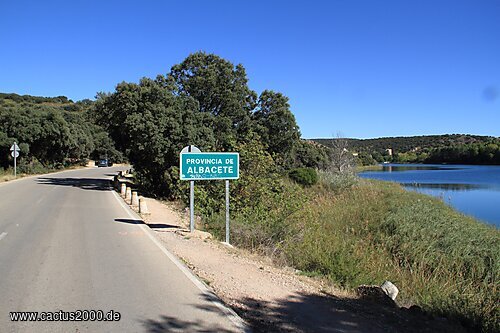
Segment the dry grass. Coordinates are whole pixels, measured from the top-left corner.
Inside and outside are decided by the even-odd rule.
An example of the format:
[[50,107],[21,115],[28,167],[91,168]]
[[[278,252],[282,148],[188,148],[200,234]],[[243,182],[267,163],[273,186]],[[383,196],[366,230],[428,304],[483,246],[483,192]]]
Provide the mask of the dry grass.
[[404,190],[398,185],[379,182],[363,181],[350,189],[337,194],[322,192],[306,207],[292,217],[294,229],[284,243],[284,251],[290,263],[297,268],[326,276],[334,283],[350,289],[361,284],[378,284],[387,279],[395,283],[401,289],[400,300],[406,304],[418,304],[428,311],[457,318],[473,329],[480,329],[486,332],[499,331],[498,301],[500,297],[498,286],[500,247],[500,232],[496,229],[457,212],[437,199]]
[[13,180],[18,178],[22,178],[28,175],[25,174],[17,174],[17,177],[14,177],[14,175],[13,170],[9,169],[8,170],[4,170],[0,168],[0,183],[1,183]]
[[[500,230],[457,212],[438,199],[412,192],[405,191],[401,186],[390,183],[355,179],[350,176],[339,177],[322,174],[322,185],[303,190],[288,186],[284,193],[237,215],[232,219],[233,243],[272,256],[276,259],[303,271],[307,275],[326,277],[333,284],[350,290],[362,284],[379,284],[386,279],[394,282],[400,289],[399,301],[403,304],[417,304],[427,311],[457,319],[474,331],[493,332],[500,331],[498,278],[500,271]],[[223,231],[223,218],[207,219],[210,231]]]

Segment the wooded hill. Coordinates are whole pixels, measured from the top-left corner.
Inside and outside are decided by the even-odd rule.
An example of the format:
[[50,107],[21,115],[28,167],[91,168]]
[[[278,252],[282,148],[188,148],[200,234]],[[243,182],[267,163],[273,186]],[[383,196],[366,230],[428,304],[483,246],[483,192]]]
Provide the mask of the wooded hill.
[[[444,135],[414,136],[402,137],[387,137],[368,139],[360,139],[346,138],[348,141],[348,145],[356,152],[366,152],[379,151],[380,153],[384,153],[385,149],[392,148],[394,153],[405,152],[427,148],[437,148],[445,146],[461,145],[475,143],[484,143],[489,141],[495,137],[464,134],[446,134]],[[313,139],[311,140],[322,144],[326,146],[331,146],[332,139]]]
[[78,101],[76,103],[64,96],[52,97],[45,97],[0,93],[0,168],[7,168],[12,165],[9,148],[16,141],[21,149],[21,155],[18,161],[19,172],[31,173],[46,168],[53,168],[83,162],[90,158],[98,158],[102,155],[106,155],[116,161],[122,159],[121,153],[116,150],[113,142],[105,131],[89,119],[88,111],[92,106],[93,102],[89,100]]
[[[447,134],[445,135],[413,136],[407,137],[389,137],[370,139],[341,139],[347,141],[347,145],[352,153],[358,153],[360,163],[365,165],[384,161],[404,163],[437,163],[468,164],[500,164],[500,138],[489,136],[483,136],[463,134]],[[333,140],[339,139],[311,139],[313,141],[329,147],[333,147]],[[391,157],[387,149],[392,149],[392,155]]]

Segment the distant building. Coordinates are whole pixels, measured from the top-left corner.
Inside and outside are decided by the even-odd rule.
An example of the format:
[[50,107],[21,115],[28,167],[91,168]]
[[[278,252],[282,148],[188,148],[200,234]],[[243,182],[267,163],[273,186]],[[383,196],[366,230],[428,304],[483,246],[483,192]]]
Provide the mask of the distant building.
[[393,155],[393,151],[392,148],[389,148],[385,149],[385,150],[389,156],[392,156]]

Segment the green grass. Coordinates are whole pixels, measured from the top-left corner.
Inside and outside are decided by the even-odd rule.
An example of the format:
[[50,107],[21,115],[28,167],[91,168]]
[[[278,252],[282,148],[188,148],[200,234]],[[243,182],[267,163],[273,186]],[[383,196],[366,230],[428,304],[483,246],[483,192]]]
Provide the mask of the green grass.
[[[351,175],[339,177],[334,175],[320,174],[321,184],[308,189],[299,188],[287,184],[283,193],[236,215],[232,220],[232,239],[234,244],[270,255],[277,260],[301,270],[306,275],[326,277],[334,284],[351,290],[361,284],[379,284],[385,280],[389,280],[396,284],[400,290],[399,301],[404,304],[417,304],[429,312],[458,319],[471,329],[486,332],[500,331],[498,276],[500,269],[500,230],[457,212],[438,199],[405,190],[397,184],[359,179]],[[223,218],[206,219],[208,228],[223,237]]]
[[357,166],[356,169],[357,172],[370,171],[381,171],[383,168],[383,166],[379,164],[375,165],[371,165],[361,166]]

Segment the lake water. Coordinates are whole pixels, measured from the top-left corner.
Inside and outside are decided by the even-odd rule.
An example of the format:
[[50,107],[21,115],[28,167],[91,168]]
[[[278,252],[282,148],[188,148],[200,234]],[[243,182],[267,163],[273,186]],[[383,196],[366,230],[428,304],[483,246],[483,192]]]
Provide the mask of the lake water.
[[443,165],[388,164],[383,166],[383,171],[370,171],[359,173],[361,177],[401,183],[407,189],[438,197],[458,210],[466,214],[471,215],[487,223],[500,227],[500,166]]

